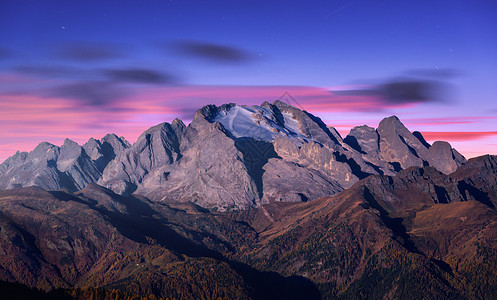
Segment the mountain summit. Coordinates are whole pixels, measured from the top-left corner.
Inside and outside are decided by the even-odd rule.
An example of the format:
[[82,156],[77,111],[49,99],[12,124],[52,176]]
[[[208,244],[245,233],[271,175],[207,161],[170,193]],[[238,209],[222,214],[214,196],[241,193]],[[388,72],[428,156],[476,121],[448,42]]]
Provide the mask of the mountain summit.
[[43,142],[29,153],[17,153],[0,165],[0,293],[14,299],[23,293],[44,293],[31,288],[51,291],[45,298],[53,299],[59,293],[78,299],[101,297],[119,299],[150,295],[181,299],[340,299],[359,298],[412,299],[421,296],[430,299],[497,299],[497,157],[489,155],[466,160],[446,142],[427,143],[419,132],[411,133],[395,115],[382,120],[377,129],[363,125],[356,127],[344,138],[313,115],[277,100],[257,106],[209,105],[198,110],[188,127],[180,120],[159,124],[145,131],[133,145],[113,134],[90,140],[82,146],[67,138],[61,147]]
[[171,124],[163,123],[146,130],[132,146],[123,138],[110,134],[100,140],[90,139],[83,147],[68,139],[59,147],[43,142],[31,152],[17,153],[0,165],[0,190],[35,185],[47,190],[64,189],[71,192],[81,190],[91,183],[97,183],[121,195],[140,194],[158,202],[193,202],[205,208],[221,210],[237,210],[257,207],[265,203],[284,201],[306,201],[334,194],[350,187],[359,180],[371,175],[394,175],[401,170],[413,166],[431,166],[447,175],[466,162],[465,158],[445,142],[436,142],[430,146],[419,133],[411,133],[395,115],[382,120],[377,129],[363,125],[353,128],[348,136],[343,139],[334,128],[328,126],[319,118],[307,112],[280,101],[251,106],[237,105],[232,103],[219,106],[207,105],[197,111],[192,122],[187,127],[181,120],[175,119]]

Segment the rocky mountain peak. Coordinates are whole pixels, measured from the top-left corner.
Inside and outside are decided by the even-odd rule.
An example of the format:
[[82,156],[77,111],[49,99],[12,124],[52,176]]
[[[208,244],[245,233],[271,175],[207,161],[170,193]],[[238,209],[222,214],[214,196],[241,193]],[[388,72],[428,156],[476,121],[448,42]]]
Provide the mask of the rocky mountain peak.
[[180,142],[185,133],[186,127],[179,119],[171,124],[165,122],[152,127],[142,133],[134,144],[115,155],[117,156],[106,167],[98,181],[101,184],[121,194],[133,193],[146,178],[158,175],[156,179],[160,182],[167,177],[164,172],[159,171],[178,161],[181,157]]
[[483,174],[487,172],[491,172],[497,174],[497,155],[485,155],[478,157],[469,159],[466,163],[458,168],[452,175],[453,177],[458,178],[468,177],[470,175],[477,175],[478,173]]
[[106,134],[101,140],[102,143],[108,143],[119,152],[123,149],[128,148],[131,146],[129,142],[123,137],[118,137],[116,134],[112,133],[110,134]]
[[186,126],[183,121],[177,118],[176,118],[171,122],[171,126],[174,128],[181,128],[181,129],[183,132],[186,128]]
[[355,182],[372,174],[391,175],[412,166],[431,166],[445,173],[449,173],[465,162],[464,158],[447,143],[437,142],[430,146],[422,138],[422,134],[412,134],[396,116],[385,118],[376,129],[364,125],[353,128],[344,140],[333,127],[328,127],[320,118],[279,100],[250,106],[231,103],[219,106],[207,105],[198,110],[193,121],[187,126],[179,119],[159,124],[144,131],[133,145],[111,133],[99,140],[91,138],[82,147],[68,138],[60,148],[48,143],[42,143],[28,154],[17,154],[0,165],[0,187],[38,185],[48,189],[64,188],[70,191],[80,190],[92,183],[97,183],[119,194],[139,193],[155,201],[174,202],[193,202],[206,208],[223,210],[242,209],[259,206],[263,203],[283,201],[307,201],[339,192],[352,186]]
[[55,161],[57,160],[59,155],[60,151],[59,147],[47,142],[42,142],[32,151],[28,153],[28,161],[34,164],[42,164],[44,168],[46,166],[46,162]]
[[105,135],[102,139],[98,140],[91,138],[83,146],[83,148],[87,154],[95,164],[101,174],[105,168],[108,164],[112,160],[126,149],[130,147],[130,143],[123,138],[119,138],[114,133]]
[[32,153],[34,156],[34,154],[43,153],[51,150],[58,147],[48,142],[42,142],[36,146],[34,150],[29,153]]
[[392,115],[392,116],[387,117],[380,121],[378,128],[386,128],[395,129],[399,128],[402,130],[407,129],[404,125],[396,115]]
[[221,111],[227,111],[232,107],[236,106],[236,104],[232,103],[228,103],[230,104],[224,104],[218,107],[219,106],[213,105],[206,105],[196,111],[194,118],[192,121],[192,123],[200,119],[202,120],[206,120],[210,122],[213,122],[213,120],[220,110]]
[[408,130],[396,116],[392,116],[382,120],[379,125],[377,131],[380,138],[380,151],[384,159],[390,162],[399,163],[402,168],[406,168],[410,166],[418,166],[420,167],[425,165],[424,158],[428,150],[425,145]]
[[62,147],[66,147],[77,148],[79,145],[74,141],[68,138],[65,138],[64,142],[62,146]]
[[464,164],[466,160],[457,150],[453,149],[449,143],[444,141],[435,141],[429,148],[426,154],[425,160],[432,166],[444,173],[449,174],[453,172],[460,166]]
[[465,158],[461,155],[446,142],[435,142],[432,146],[426,141],[420,132],[415,132],[411,133],[395,115],[382,120],[377,129],[372,128],[366,125],[353,128],[349,134],[344,140],[352,148],[360,152],[363,158],[367,161],[379,166],[383,173],[392,175],[402,169],[412,166],[432,166],[444,173],[448,174],[454,171],[458,167],[465,163]]
[[378,153],[379,149],[379,136],[377,131],[373,128],[366,125],[358,126],[352,128],[350,132],[344,140],[345,144],[346,143],[356,150],[362,153]]
[[63,145],[60,148],[60,155],[57,161],[57,167],[60,171],[64,172],[74,164],[77,159],[81,156],[88,157],[84,151],[84,149],[75,142],[71,140],[66,138]]

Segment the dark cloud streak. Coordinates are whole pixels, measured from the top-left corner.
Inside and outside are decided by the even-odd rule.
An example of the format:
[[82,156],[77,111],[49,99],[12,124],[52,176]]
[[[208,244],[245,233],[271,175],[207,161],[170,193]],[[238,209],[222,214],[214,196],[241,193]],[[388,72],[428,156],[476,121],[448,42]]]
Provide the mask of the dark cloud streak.
[[437,82],[433,81],[400,80],[402,81],[393,81],[381,85],[379,89],[381,94],[386,102],[392,104],[398,104],[415,103],[437,101],[439,98],[437,94],[439,87]]
[[90,106],[104,108],[116,102],[121,98],[129,94],[127,90],[121,87],[116,86],[114,83],[105,81],[92,81],[88,82],[80,82],[57,86],[49,89],[46,96],[55,97],[62,97],[71,99],[77,101],[79,105],[87,107]]
[[336,95],[351,96],[374,96],[379,98],[384,104],[389,105],[417,103],[440,102],[445,101],[444,97],[447,91],[447,85],[443,82],[435,80],[423,80],[411,79],[397,79],[385,82],[381,84],[369,86],[369,88],[332,91],[331,92]]
[[201,41],[184,40],[186,41],[177,41],[170,44],[173,51],[179,54],[202,59],[208,61],[215,62],[238,63],[244,63],[249,61],[253,58],[249,53],[241,49],[225,45],[218,44]]
[[348,90],[335,90],[331,92],[336,95],[351,96],[377,96],[381,95],[381,92],[377,89],[352,89]]
[[121,82],[138,83],[157,84],[165,83],[170,84],[177,82],[176,78],[173,75],[167,74],[153,70],[143,69],[109,69],[101,71],[110,79],[114,81]]

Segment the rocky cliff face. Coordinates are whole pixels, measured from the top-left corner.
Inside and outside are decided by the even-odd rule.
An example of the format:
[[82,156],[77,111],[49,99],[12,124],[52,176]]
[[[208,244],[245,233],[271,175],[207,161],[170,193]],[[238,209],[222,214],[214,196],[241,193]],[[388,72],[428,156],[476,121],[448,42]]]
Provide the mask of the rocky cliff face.
[[345,142],[353,148],[361,153],[363,159],[379,167],[383,174],[391,175],[403,169],[413,166],[432,166],[444,173],[448,174],[455,171],[457,167],[465,163],[465,158],[454,149],[446,142],[437,141],[432,146],[427,143],[419,132],[411,133],[400,121],[397,117],[393,116],[381,121],[377,130],[366,125],[355,127],[351,130],[350,134],[345,138]]
[[306,201],[334,194],[352,186],[357,181],[373,174],[382,175],[393,175],[403,169],[413,166],[431,166],[444,173],[450,173],[465,162],[464,158],[446,142],[437,142],[430,146],[419,134],[412,134],[395,116],[384,119],[377,129],[363,126],[353,128],[344,140],[334,128],[329,128],[318,118],[306,112],[280,101],[272,103],[265,102],[259,106],[240,106],[232,103],[219,106],[208,105],[197,111],[193,121],[187,126],[177,119],[170,123],[162,123],[144,132],[132,146],[114,135],[108,135],[99,141],[91,139],[82,147],[68,140],[61,148],[43,143],[30,153],[18,153],[0,165],[0,188],[35,185],[51,190],[64,188],[70,191],[80,190],[90,183],[97,183],[125,196],[133,193],[145,195],[155,201],[170,202],[193,202],[210,209],[235,210],[257,207],[264,203],[284,201]]
[[53,190],[64,189],[72,192],[83,189],[90,183],[97,182],[101,176],[101,172],[114,157],[129,145],[125,140],[114,135],[107,135],[101,140],[90,139],[83,147],[80,146],[72,140],[66,139],[61,147],[56,146],[46,142],[41,143],[32,152],[18,152],[0,165],[0,189],[6,189],[33,186],[38,186],[47,190]]
[[497,208],[497,156],[493,155],[487,155],[470,159],[466,164],[458,168],[455,172],[450,175],[458,180],[461,187],[461,192],[465,195],[473,195],[478,198],[492,206]]
[[93,138],[90,138],[87,143],[84,144],[83,147],[85,151],[90,158],[95,164],[99,171],[102,172],[108,164],[110,162],[117,156],[132,145],[122,137],[120,138],[113,134],[108,134],[101,139],[102,140],[97,140]]
[[172,124],[164,123],[155,126],[144,132],[132,146],[118,154],[114,160],[110,162],[103,172],[99,182],[121,194],[129,194],[135,191],[139,185],[142,186],[149,185],[151,188],[160,186],[161,182],[167,178],[168,168],[177,161],[181,156],[179,148],[179,144],[185,129],[185,125],[180,120],[175,120]]

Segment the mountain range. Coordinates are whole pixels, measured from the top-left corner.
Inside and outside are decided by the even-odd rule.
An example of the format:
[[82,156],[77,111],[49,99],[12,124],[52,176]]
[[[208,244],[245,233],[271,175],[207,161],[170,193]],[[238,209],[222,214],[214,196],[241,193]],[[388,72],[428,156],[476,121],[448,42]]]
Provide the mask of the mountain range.
[[63,189],[70,192],[81,190],[91,183],[96,183],[122,195],[139,194],[157,202],[193,202],[205,208],[224,211],[254,208],[264,204],[281,201],[307,201],[334,194],[352,186],[357,181],[371,175],[393,175],[403,169],[413,166],[431,166],[444,173],[449,174],[465,162],[465,158],[445,142],[427,143],[419,132],[412,133],[394,116],[382,120],[377,129],[366,126],[355,127],[344,140],[335,129],[327,126],[318,118],[306,112],[280,101],[271,104],[266,102],[259,106],[243,106],[228,104],[219,107],[211,105],[206,106],[197,111],[192,122],[187,127],[181,120],[175,119],[171,124],[163,123],[146,130],[133,145],[111,133],[100,140],[91,139],[81,147],[67,138],[61,148],[47,143],[42,143],[29,153],[19,152],[0,165],[0,188],[5,189],[35,185],[47,190]]
[[123,138],[110,134],[99,140],[91,139],[82,146],[68,139],[60,147],[44,142],[28,153],[18,152],[0,165],[0,280],[21,284],[47,292],[59,289],[68,297],[83,298],[95,288],[106,295],[154,295],[158,297],[208,299],[223,297],[242,299],[287,299],[384,298],[388,299],[437,298],[485,299],[497,297],[497,156],[488,155],[467,160],[446,142],[427,143],[419,132],[411,132],[394,116],[383,119],[376,129],[364,125],[353,128],[345,138],[312,114],[280,101],[257,106],[209,105],[199,109],[188,126],[178,119],[149,128],[132,145]]

